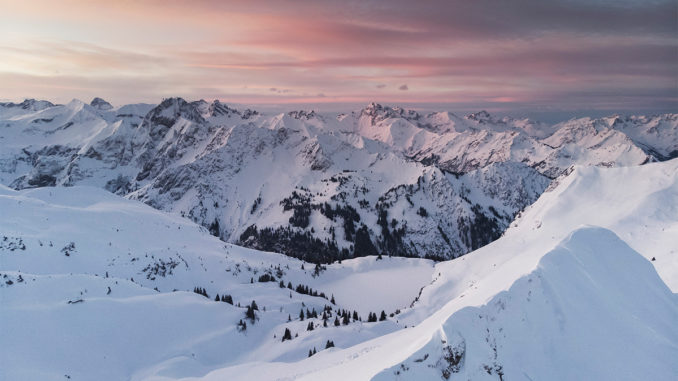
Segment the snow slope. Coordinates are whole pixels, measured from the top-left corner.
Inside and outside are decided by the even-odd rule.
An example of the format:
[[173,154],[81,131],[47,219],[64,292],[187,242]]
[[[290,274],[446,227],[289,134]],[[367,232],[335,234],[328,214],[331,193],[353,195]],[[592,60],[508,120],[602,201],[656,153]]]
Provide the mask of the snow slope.
[[650,263],[607,229],[589,227],[576,230],[554,249],[542,257],[536,269],[515,281],[508,290],[498,294],[481,306],[464,308],[451,315],[429,343],[404,362],[380,373],[374,380],[407,380],[440,379],[446,375],[452,379],[494,380],[498,378],[534,380],[553,379],[637,380],[641,379],[670,380],[678,373],[678,329],[675,324],[678,319],[678,304],[675,296],[661,280]]
[[[19,191],[0,186],[0,233],[0,298],[3,307],[0,311],[0,379],[28,379],[61,380],[67,375],[72,379],[143,379],[152,375],[199,375],[220,367],[256,360],[275,361],[297,361],[307,356],[310,349],[324,350],[327,340],[332,340],[339,349],[401,328],[392,321],[370,323],[352,320],[335,328],[333,322],[340,310],[354,311],[365,322],[368,314],[407,307],[432,276],[433,262],[421,259],[364,257],[345,261],[314,270],[314,265],[279,254],[260,252],[227,244],[210,235],[205,229],[179,216],[172,216],[94,187],[42,188]],[[300,310],[314,310],[321,315],[327,307],[329,328],[323,327],[322,317],[299,320]],[[258,305],[255,322],[245,319],[245,309],[254,299]],[[296,292],[298,284],[326,294],[326,298]],[[280,341],[286,327],[299,336],[289,341]],[[232,296],[233,304],[213,301],[216,294]],[[210,298],[191,292],[196,287],[204,287]],[[257,281],[264,273],[275,278],[272,282]],[[246,320],[247,330],[239,331],[237,323]],[[313,322],[315,330],[307,331],[308,322]],[[399,286],[395,294],[392,284],[397,281]],[[363,287],[369,279],[370,287]]]
[[[678,301],[667,285],[676,290],[675,268],[678,243],[678,160],[626,168],[577,168],[531,206],[500,239],[466,256],[437,264],[432,284],[424,288],[415,306],[396,316],[399,323],[409,323],[409,328],[343,350],[315,356],[300,363],[243,364],[213,372],[201,379],[207,380],[248,378],[369,379],[380,373],[381,380],[404,378],[403,368],[411,368],[414,379],[423,374],[442,374],[443,340],[450,341],[452,350],[463,340],[469,353],[462,371],[469,376],[488,376],[485,364],[496,380],[499,371],[517,378],[587,378],[587,371],[604,379],[624,378],[622,371],[629,370],[629,378],[673,379],[678,343],[675,321],[678,311]],[[526,365],[531,356],[538,353],[545,364]],[[577,369],[556,361],[580,361],[585,368]],[[533,340],[529,343],[520,340],[528,334]],[[533,375],[518,372],[522,365]],[[628,360],[620,370],[618,359]],[[598,361],[594,364],[584,356],[592,356]],[[535,304],[527,301],[531,290]],[[580,227],[587,224],[596,224],[603,227]],[[430,359],[417,362],[427,354]],[[426,365],[438,366],[437,371]]]

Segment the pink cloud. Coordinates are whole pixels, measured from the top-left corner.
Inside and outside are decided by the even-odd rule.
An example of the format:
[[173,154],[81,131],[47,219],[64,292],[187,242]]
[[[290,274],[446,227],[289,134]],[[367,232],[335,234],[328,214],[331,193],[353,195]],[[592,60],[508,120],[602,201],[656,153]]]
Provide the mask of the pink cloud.
[[[1,44],[0,89],[5,97],[84,97],[81,92],[100,92],[94,95],[118,97],[120,101],[157,100],[161,94],[202,98],[201,90],[240,102],[290,102],[314,99],[319,102],[366,102],[374,99],[395,102],[463,102],[470,99],[480,102],[537,104],[541,103],[579,104],[583,101],[609,106],[610,102],[628,105],[630,99],[653,100],[676,107],[678,81],[675,2],[629,3],[624,6],[591,2],[517,0],[519,3],[488,0],[415,3],[396,0],[387,2],[297,2],[205,1],[85,2],[66,0],[62,2],[11,2],[0,16],[7,37]],[[14,20],[31,20],[22,25]]]

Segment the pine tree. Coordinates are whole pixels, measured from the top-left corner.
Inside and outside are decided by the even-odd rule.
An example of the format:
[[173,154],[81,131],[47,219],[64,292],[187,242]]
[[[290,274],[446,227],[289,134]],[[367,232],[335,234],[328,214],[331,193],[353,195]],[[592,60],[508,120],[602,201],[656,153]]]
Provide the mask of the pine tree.
[[311,357],[313,355],[312,350],[309,349],[308,357]]
[[309,322],[307,326],[307,331],[312,331],[314,330],[314,326],[313,322]]
[[303,307],[300,311],[299,317],[300,321],[303,321],[305,317],[303,309]]
[[247,327],[246,322],[244,322],[241,318],[238,324],[238,329],[239,331],[243,331],[246,330]]
[[350,322],[349,315],[346,311],[346,313],[344,313],[343,318],[343,323],[344,325],[348,325]]
[[331,348],[335,346],[333,342],[334,341],[328,340],[327,341],[325,349]]
[[291,320],[291,316],[292,315],[288,314],[288,322],[292,321]]
[[219,294],[216,294],[215,299],[215,301],[219,302],[220,300]]
[[341,323],[340,322],[338,318],[338,317],[339,316],[335,317],[334,325],[336,326],[340,326]]
[[224,296],[224,302],[228,303],[232,305],[233,305],[233,300],[231,295],[228,295]]
[[354,321],[358,321],[359,319],[358,315],[356,311],[353,312],[353,317],[352,317]]
[[254,310],[258,310],[258,307],[255,301],[253,300],[251,304],[251,308]]
[[251,306],[247,306],[247,309],[245,314],[246,316],[246,318],[250,319],[251,322],[254,323],[256,316],[254,310]]
[[334,295],[332,294],[330,302],[333,304],[336,304],[335,301]]
[[285,330],[284,334],[282,338],[282,342],[286,341],[287,340],[292,340],[291,331],[290,332],[289,328],[285,328]]
[[384,310],[382,310],[379,320],[380,321],[385,321],[387,318],[386,314]]

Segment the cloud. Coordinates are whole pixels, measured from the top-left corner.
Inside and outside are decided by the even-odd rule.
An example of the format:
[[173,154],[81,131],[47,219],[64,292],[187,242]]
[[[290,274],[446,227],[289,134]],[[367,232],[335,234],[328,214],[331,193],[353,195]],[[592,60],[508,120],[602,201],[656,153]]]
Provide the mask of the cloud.
[[[207,93],[236,101],[289,102],[301,99],[362,102],[378,99],[390,102],[496,102],[510,100],[512,105],[575,107],[582,104],[633,107],[633,102],[678,105],[678,93],[675,87],[678,76],[678,24],[675,19],[678,5],[674,0],[547,0],[431,0],[422,4],[404,0],[328,2],[300,0],[282,5],[276,1],[197,1],[190,4],[152,0],[121,5],[116,2],[36,2],[10,2],[0,15],[0,23],[8,32],[0,44],[0,92],[6,97],[68,98],[102,96],[119,104],[134,101],[155,101],[162,96],[208,97]],[[403,91],[379,91],[388,85]]]

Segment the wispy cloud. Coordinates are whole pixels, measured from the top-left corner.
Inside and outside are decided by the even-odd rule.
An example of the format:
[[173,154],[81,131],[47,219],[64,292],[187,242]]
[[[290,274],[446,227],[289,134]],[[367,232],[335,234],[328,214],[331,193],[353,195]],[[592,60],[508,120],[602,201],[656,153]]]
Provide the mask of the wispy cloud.
[[598,0],[518,0],[509,2],[498,0],[436,0],[420,3],[401,0],[332,2],[304,1],[283,4],[277,1],[200,1],[188,3],[169,1],[119,2],[66,0],[59,2],[38,1],[27,3],[3,1],[0,21],[0,91],[6,97],[30,96],[57,99],[101,95],[117,102],[154,101],[168,95],[202,98],[216,97],[237,102],[287,102],[315,100],[319,102],[468,102],[511,105],[515,107],[631,107],[635,104],[678,106],[678,20],[678,3],[672,0],[625,1]]

